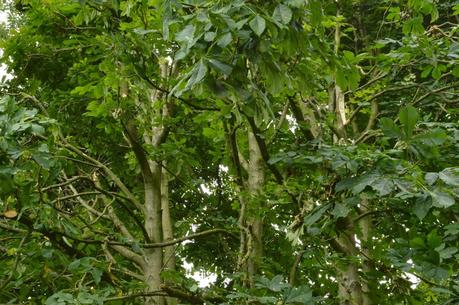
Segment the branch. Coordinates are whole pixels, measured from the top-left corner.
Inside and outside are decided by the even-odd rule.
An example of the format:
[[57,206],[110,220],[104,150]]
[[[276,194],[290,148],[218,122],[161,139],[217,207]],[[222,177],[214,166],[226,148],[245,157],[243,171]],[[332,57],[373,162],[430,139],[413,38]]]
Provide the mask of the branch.
[[[234,234],[224,229],[212,229],[205,231],[188,235],[183,237],[158,243],[147,243],[141,244],[137,243],[138,246],[142,248],[161,248],[169,246],[180,243],[184,241],[194,239],[216,233],[224,233],[229,235],[235,238],[238,238]],[[106,240],[83,239],[69,235],[63,232],[54,232],[57,234],[64,236],[77,242],[89,244],[102,244],[106,243],[107,245],[114,246],[132,246],[135,244],[132,242],[121,242]]]
[[291,111],[297,122],[299,123],[298,126],[300,130],[303,134],[306,140],[312,140],[315,138],[310,129],[305,128],[305,124],[304,123],[305,121],[304,116],[300,108],[293,97],[289,97],[289,103]]
[[214,296],[203,294],[201,295],[192,293],[181,288],[173,287],[162,284],[160,287],[163,291],[167,293],[168,296],[178,298],[188,303],[193,304],[205,304],[212,303],[216,304],[223,303],[227,300],[220,296]]
[[96,165],[103,170],[108,177],[114,182],[127,197],[129,201],[131,201],[139,211],[143,211],[143,207],[140,203],[116,174],[104,164],[96,159],[93,158],[85,153],[81,150],[69,143],[61,136],[63,142],[57,142],[57,144],[63,147],[85,159]]
[[278,184],[282,184],[283,182],[283,178],[281,174],[278,169],[274,165],[269,163],[269,159],[270,159],[266,144],[264,140],[260,135],[260,131],[256,125],[254,120],[253,117],[251,117],[244,113],[248,121],[256,140],[260,150],[263,159],[265,163],[270,170],[274,175]]
[[243,186],[243,179],[241,167],[244,168],[243,162],[247,162],[239,151],[237,146],[236,131],[234,124],[234,117],[232,114],[229,122],[231,126],[231,130],[229,129],[226,121],[224,121],[224,129],[228,144],[232,162],[236,171],[236,181],[239,186]]
[[285,121],[288,111],[290,102],[288,101],[289,102],[285,103],[284,107],[278,122],[272,135],[268,142],[268,145],[272,143],[272,142],[275,138],[278,132],[282,126]]
[[139,265],[140,266],[144,265],[145,262],[141,255],[140,255],[136,253],[124,246],[120,245],[114,245],[109,242],[103,241],[100,242],[110,245],[110,247],[116,251],[121,255],[127,259]]
[[304,250],[302,250],[296,255],[295,260],[290,271],[289,278],[289,283],[293,288],[295,282],[296,274],[299,263],[300,263],[303,256],[306,251]]
[[2,229],[16,233],[25,233],[28,231],[26,230],[12,227],[7,225],[2,222],[0,222],[0,228],[2,228]]
[[146,154],[141,145],[139,144],[137,139],[138,137],[137,131],[132,121],[129,121],[126,125],[122,124],[126,133],[129,143],[134,153],[139,164],[143,179],[145,184],[151,184],[153,181],[153,177],[148,161]]
[[374,126],[379,113],[379,109],[378,104],[374,99],[371,103],[371,109],[370,116],[368,120],[367,127],[366,125],[365,131],[367,131],[371,130]]
[[373,214],[384,213],[392,211],[390,209],[386,209],[384,210],[378,210],[368,211],[359,215],[351,221],[353,222],[351,223],[356,223],[363,219],[364,218]]
[[167,296],[167,295],[164,291],[160,290],[157,291],[132,294],[114,297],[109,297],[104,300],[105,302],[112,301],[123,300],[141,297],[158,296]]
[[433,94],[439,93],[445,91],[449,89],[453,89],[457,87],[459,87],[459,83],[455,83],[455,84],[450,85],[430,91],[426,93],[422,96],[415,100],[412,104],[412,105],[416,105],[418,103],[422,101],[428,97]]
[[97,195],[101,193],[97,191],[98,192],[92,191],[88,191],[90,192],[86,192],[78,193],[61,197],[59,197],[51,202],[51,204],[55,204],[57,202],[66,200],[78,197],[86,196],[91,195]]
[[113,268],[112,266],[111,270],[115,271],[134,278],[140,281],[144,281],[145,279],[143,275],[139,274],[136,273],[129,270],[125,268]]
[[218,233],[224,233],[229,235],[235,238],[237,238],[234,234],[224,229],[213,229],[205,231],[204,231],[192,234],[179,238],[159,243],[154,243],[141,245],[145,248],[158,248],[165,247],[180,243],[184,241],[194,239],[213,234]]
[[74,182],[80,179],[89,179],[88,177],[82,176],[75,176],[61,183],[56,184],[45,187],[41,189],[41,192],[43,192],[47,191],[51,189],[60,187],[65,186]]

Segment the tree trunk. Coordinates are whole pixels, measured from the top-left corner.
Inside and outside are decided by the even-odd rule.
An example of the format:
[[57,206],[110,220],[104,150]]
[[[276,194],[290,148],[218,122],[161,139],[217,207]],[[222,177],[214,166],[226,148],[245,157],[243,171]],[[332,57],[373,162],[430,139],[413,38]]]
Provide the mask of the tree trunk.
[[[151,242],[157,243],[162,241],[162,224],[161,201],[161,166],[157,163],[155,161],[151,167],[152,178],[151,191],[145,191],[145,228]],[[154,248],[152,249],[145,249],[145,263],[143,269],[148,292],[160,291],[161,279],[160,275],[163,267],[163,248]],[[151,304],[164,305],[164,297],[151,297],[147,299],[146,304]]]
[[[173,239],[173,228],[172,221],[169,208],[169,182],[167,169],[163,168],[162,170],[161,185],[161,197],[162,219],[163,240],[165,241]],[[176,271],[175,246],[164,247],[163,266],[164,270]],[[178,299],[166,297],[166,301],[168,305],[176,305]]]
[[[364,274],[369,274],[373,270],[373,266],[371,264],[371,255],[369,250],[371,239],[371,228],[372,220],[371,213],[360,219],[359,225],[361,233],[361,251],[363,255],[362,259],[363,263],[362,269]],[[362,279],[363,300],[362,305],[372,305],[373,303],[371,299],[369,294],[370,290],[367,279]],[[361,209],[360,207],[361,214],[366,214],[369,210],[369,203],[367,199],[362,198]]]
[[339,288],[338,292],[340,305],[363,305],[363,294],[361,282],[358,272],[358,265],[352,260],[357,258],[357,253],[358,251],[355,244],[355,239],[352,230],[346,230],[346,232],[342,232],[337,239],[337,243],[339,244],[340,251],[344,256],[347,259],[346,266],[339,266],[337,271],[338,273],[338,282]]
[[253,132],[249,132],[248,137],[249,154],[248,167],[248,178],[247,185],[249,194],[248,219],[247,223],[252,239],[252,250],[249,256],[247,264],[247,272],[250,285],[252,285],[254,276],[257,274],[263,255],[263,220],[261,215],[259,215],[260,211],[265,205],[260,197],[265,181],[265,175],[262,155],[257,141]]

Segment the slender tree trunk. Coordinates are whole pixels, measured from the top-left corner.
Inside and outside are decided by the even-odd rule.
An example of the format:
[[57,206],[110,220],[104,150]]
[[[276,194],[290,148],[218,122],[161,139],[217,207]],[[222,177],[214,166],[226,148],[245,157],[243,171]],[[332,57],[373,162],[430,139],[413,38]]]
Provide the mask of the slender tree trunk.
[[[152,177],[151,190],[145,192],[145,229],[152,243],[162,242],[162,223],[161,200],[161,168],[159,164],[155,162],[151,168]],[[160,290],[161,283],[161,279],[160,275],[163,267],[163,248],[154,248],[152,249],[145,249],[145,262],[143,269],[148,292],[152,292]],[[152,304],[163,305],[165,302],[163,297],[152,297],[147,299],[146,304]]]
[[259,215],[260,211],[265,205],[260,197],[265,181],[265,175],[262,155],[259,148],[255,135],[251,132],[249,132],[248,137],[249,154],[248,167],[248,180],[247,185],[249,193],[249,211],[248,226],[252,239],[252,249],[247,264],[247,270],[249,282],[252,286],[254,277],[257,273],[263,256],[263,220],[261,215]]
[[358,250],[356,246],[352,228],[340,234],[336,241],[339,245],[340,251],[346,259],[345,266],[338,266],[338,282],[339,288],[338,292],[340,305],[363,305],[363,294],[361,282],[358,272],[358,264],[352,260],[357,258]]
[[[147,198],[147,192],[145,192],[145,228],[149,237],[151,242],[160,242],[164,239],[173,239],[172,224],[169,209],[168,179],[167,174],[161,163],[156,160],[148,159],[148,165],[152,175],[152,185],[151,198]],[[161,290],[161,273],[163,269],[171,267],[175,269],[175,257],[173,245],[165,249],[161,248],[145,249],[145,256],[144,273],[147,286],[147,292],[153,292]],[[167,102],[161,110],[151,112],[147,111],[146,115],[153,113],[154,117],[145,119],[145,121],[151,121],[151,135],[147,131],[143,136],[146,143],[158,149],[165,140],[167,136],[167,129],[162,123],[158,124],[158,121],[162,122],[162,120],[170,115]],[[150,105],[146,105],[147,109],[156,103],[160,102],[163,93],[155,89],[150,96]],[[152,304],[163,305],[167,302],[165,298],[160,296],[148,298],[146,304]],[[165,59],[160,66],[162,79],[166,80],[168,76],[169,66]],[[174,304],[174,300],[170,299],[168,304]]]
[[[361,219],[360,220],[359,225],[361,233],[361,251],[363,255],[362,260],[363,263],[362,270],[364,274],[369,274],[373,270],[373,266],[371,264],[371,254],[369,250],[369,244],[371,241],[371,229],[372,219],[371,214],[369,214]],[[367,279],[362,279],[363,300],[362,305],[372,305],[373,303],[370,297],[370,290]],[[369,203],[367,199],[362,199],[361,207],[360,209],[362,214],[368,213],[369,209]]]
[[[162,170],[161,185],[161,196],[162,220],[163,240],[165,241],[173,239],[173,228],[172,221],[170,213],[169,204],[169,182],[167,169],[163,168]],[[176,271],[175,246],[164,247],[163,266],[164,270]],[[176,305],[178,299],[166,297],[166,301],[168,305]]]

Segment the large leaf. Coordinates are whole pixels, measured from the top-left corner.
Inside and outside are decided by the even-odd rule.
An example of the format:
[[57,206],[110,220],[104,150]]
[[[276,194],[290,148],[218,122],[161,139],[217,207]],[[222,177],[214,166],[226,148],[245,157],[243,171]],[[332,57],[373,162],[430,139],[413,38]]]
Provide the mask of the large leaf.
[[270,280],[264,277],[259,278],[256,284],[257,287],[262,288],[266,288],[272,291],[277,292],[278,292],[287,287],[288,287],[288,283],[287,285],[283,280],[283,278],[281,275],[277,275]]
[[282,24],[288,24],[290,21],[292,17],[292,13],[291,9],[287,6],[282,4],[279,4],[275,9],[273,15],[273,19],[281,23]]
[[304,223],[306,226],[310,226],[316,223],[330,207],[331,205],[329,204],[327,204],[323,206],[317,208],[306,216],[304,219]]
[[399,115],[399,119],[400,121],[403,125],[403,129],[406,137],[409,138],[412,136],[414,128],[419,119],[419,114],[417,110],[417,109],[410,105],[401,109]]
[[419,220],[423,220],[428,213],[432,206],[432,199],[426,196],[423,196],[418,198],[417,199],[413,208],[413,213],[417,216]]
[[459,187],[459,168],[446,168],[438,174],[438,177],[446,184],[455,187]]
[[437,190],[435,190],[431,192],[430,193],[432,200],[433,205],[437,207],[443,208],[447,208],[451,206],[455,203],[454,197],[445,192]]
[[293,303],[306,304],[313,304],[315,303],[313,298],[312,291],[309,287],[303,286],[299,286],[301,287],[294,287],[287,291],[284,296],[284,303],[287,304]]
[[400,138],[402,135],[400,128],[394,123],[394,121],[388,118],[381,118],[380,120],[381,128],[384,134],[389,137],[394,138]]
[[264,18],[258,15],[254,17],[249,23],[250,28],[253,30],[256,35],[261,36],[261,35],[264,31],[266,26],[266,22]]
[[190,24],[186,26],[185,27],[183,30],[176,34],[175,39],[179,42],[185,42],[189,44],[193,41],[194,37],[195,29],[194,25]]

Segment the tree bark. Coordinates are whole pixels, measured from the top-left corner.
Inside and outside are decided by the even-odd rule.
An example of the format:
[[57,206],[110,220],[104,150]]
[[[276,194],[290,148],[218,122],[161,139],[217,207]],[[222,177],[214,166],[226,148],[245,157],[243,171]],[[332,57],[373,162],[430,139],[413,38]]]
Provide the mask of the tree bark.
[[[167,170],[163,167],[162,171],[161,184],[161,197],[162,219],[163,240],[166,241],[173,240],[173,228],[172,221],[170,213],[169,204],[169,176]],[[166,270],[175,271],[176,269],[175,246],[173,245],[164,248],[163,265],[163,269]],[[177,299],[168,297],[167,296],[166,301],[168,305],[177,305]]]
[[250,131],[248,134],[249,158],[248,163],[248,177],[247,186],[249,194],[249,205],[248,209],[249,215],[247,223],[252,239],[252,249],[247,262],[247,272],[250,285],[252,285],[254,277],[257,273],[263,256],[263,221],[262,216],[259,215],[260,211],[264,206],[264,204],[260,197],[265,182],[264,161],[260,149],[254,134]]

